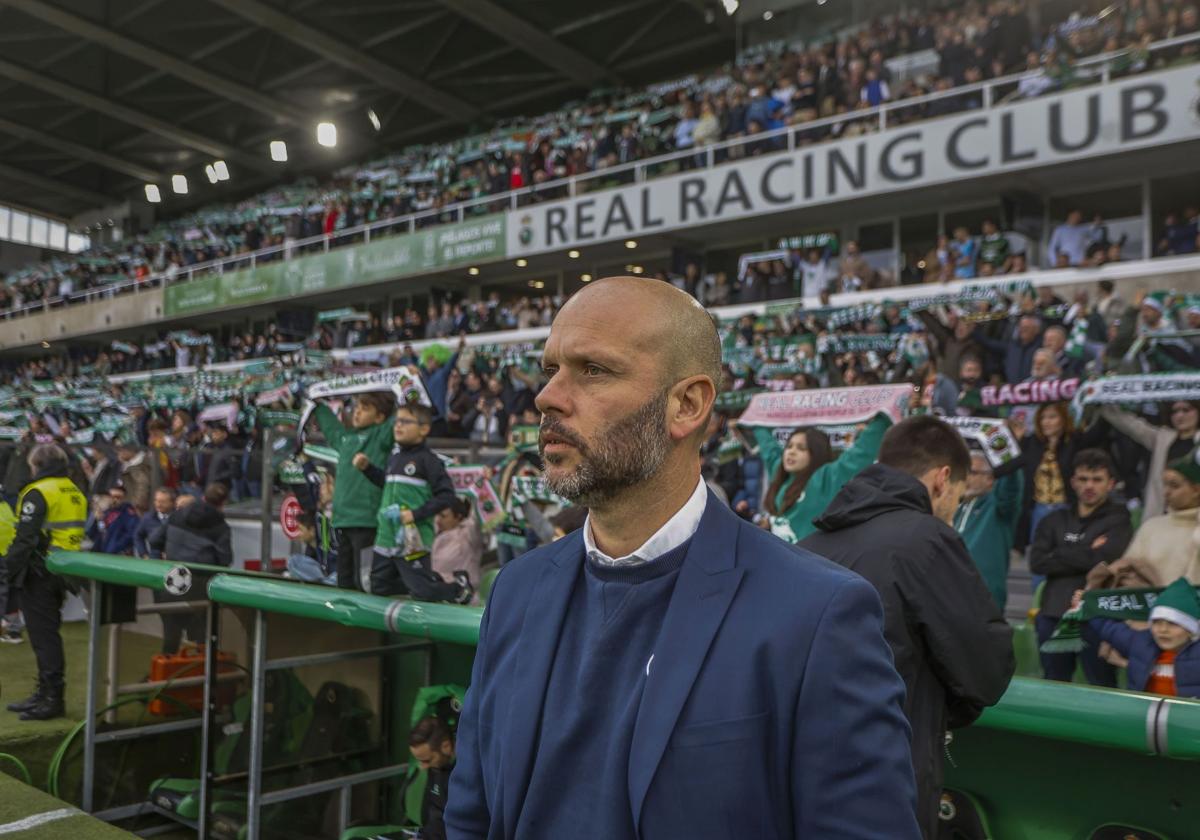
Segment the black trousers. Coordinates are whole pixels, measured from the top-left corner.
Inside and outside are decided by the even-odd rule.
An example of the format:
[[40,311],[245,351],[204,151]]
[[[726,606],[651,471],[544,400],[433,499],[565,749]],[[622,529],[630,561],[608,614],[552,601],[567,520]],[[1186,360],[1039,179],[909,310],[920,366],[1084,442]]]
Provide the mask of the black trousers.
[[63,686],[65,665],[64,649],[60,632],[61,624],[61,610],[65,595],[65,585],[61,578],[44,570],[30,570],[26,574],[21,589],[21,604],[31,645],[36,660],[40,682],[50,688],[58,689]]
[[[207,643],[206,635],[205,614],[203,610],[184,612],[172,612],[160,614],[163,627],[163,640],[161,652],[167,655],[178,654],[185,632],[189,641],[202,645]],[[154,603],[170,603],[187,601],[187,597],[174,595],[165,592],[153,591]]]
[[409,560],[402,556],[389,557],[376,553],[373,558],[371,574],[371,593],[380,595],[393,596],[409,594],[415,599],[432,602],[454,601],[459,593],[459,584],[445,582],[440,575],[432,571],[429,554],[425,553],[416,558]]
[[338,541],[336,559],[337,582],[339,588],[362,590],[360,570],[362,552],[373,545],[375,540],[375,528],[337,528]]

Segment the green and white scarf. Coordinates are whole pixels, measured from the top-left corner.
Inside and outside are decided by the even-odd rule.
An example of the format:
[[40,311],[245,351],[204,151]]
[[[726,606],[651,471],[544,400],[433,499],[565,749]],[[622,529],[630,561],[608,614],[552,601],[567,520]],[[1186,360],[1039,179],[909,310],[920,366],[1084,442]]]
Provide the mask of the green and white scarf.
[[1121,589],[1084,591],[1080,606],[1064,614],[1050,638],[1040,646],[1041,651],[1047,653],[1077,653],[1085,649],[1081,633],[1083,624],[1092,619],[1101,618],[1120,621],[1147,621],[1158,595],[1162,592],[1163,588],[1131,588]]

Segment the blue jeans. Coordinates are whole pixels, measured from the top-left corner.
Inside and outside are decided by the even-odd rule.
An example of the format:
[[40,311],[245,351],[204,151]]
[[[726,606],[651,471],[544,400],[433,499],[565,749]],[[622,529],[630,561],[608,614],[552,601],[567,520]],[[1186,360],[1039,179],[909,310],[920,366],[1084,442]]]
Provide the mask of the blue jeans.
[[337,586],[337,575],[335,570],[326,575],[322,570],[320,564],[314,559],[305,555],[294,554],[288,557],[287,568],[288,575],[297,580],[333,586]]

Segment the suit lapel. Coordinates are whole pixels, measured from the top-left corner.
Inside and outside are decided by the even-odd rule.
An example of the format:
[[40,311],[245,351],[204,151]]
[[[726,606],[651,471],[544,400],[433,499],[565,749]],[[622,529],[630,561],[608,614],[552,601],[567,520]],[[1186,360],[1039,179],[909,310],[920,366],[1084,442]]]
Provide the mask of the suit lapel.
[[560,549],[545,560],[540,576],[530,597],[519,640],[520,648],[511,685],[515,687],[508,701],[509,711],[504,753],[501,758],[503,769],[503,815],[506,836],[513,837],[524,794],[527,789],[536,750],[536,741],[541,725],[545,695],[565,615],[581,565],[583,553],[582,532],[578,530],[559,542]]
[[629,764],[629,792],[635,826],[639,825],[643,805],[648,789],[662,759],[668,742],[713,641],[739,586],[744,570],[736,568],[736,542],[740,520],[710,493],[705,512],[682,567],[655,646],[653,661],[646,680],[635,726]]

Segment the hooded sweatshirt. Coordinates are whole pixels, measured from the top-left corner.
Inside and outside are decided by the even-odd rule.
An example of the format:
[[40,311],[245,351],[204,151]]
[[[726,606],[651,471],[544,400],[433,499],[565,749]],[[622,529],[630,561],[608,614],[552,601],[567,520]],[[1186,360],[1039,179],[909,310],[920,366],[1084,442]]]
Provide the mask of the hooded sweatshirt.
[[[1110,563],[1123,556],[1131,536],[1129,513],[1125,506],[1109,498],[1105,503],[1085,517],[1079,516],[1077,504],[1051,512],[1039,524],[1031,545],[1029,563],[1031,571],[1047,577],[1042,596],[1040,613],[1051,618],[1060,618],[1069,607],[1074,591],[1085,588],[1087,573],[1100,563]],[[1103,544],[1093,547],[1101,536],[1105,538]]]
[[799,544],[855,572],[876,586],[884,606],[884,629],[897,669],[906,684],[905,712],[912,726],[912,753],[918,789],[918,819],[927,838],[936,834],[943,770],[944,735],[947,729],[966,725],[1001,698],[1016,667],[1011,632],[956,531],[934,516],[926,487],[910,475],[883,464],[872,464],[846,484],[815,523],[818,530]]

